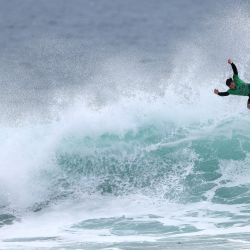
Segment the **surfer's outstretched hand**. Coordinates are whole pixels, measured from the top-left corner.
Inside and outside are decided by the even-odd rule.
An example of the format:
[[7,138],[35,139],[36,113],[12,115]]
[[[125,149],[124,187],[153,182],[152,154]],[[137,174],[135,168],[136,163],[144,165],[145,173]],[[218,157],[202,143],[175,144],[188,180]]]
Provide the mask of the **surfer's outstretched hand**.
[[214,93],[218,95],[219,92],[218,89],[214,89]]
[[232,61],[229,57],[228,62],[230,64],[232,64]]

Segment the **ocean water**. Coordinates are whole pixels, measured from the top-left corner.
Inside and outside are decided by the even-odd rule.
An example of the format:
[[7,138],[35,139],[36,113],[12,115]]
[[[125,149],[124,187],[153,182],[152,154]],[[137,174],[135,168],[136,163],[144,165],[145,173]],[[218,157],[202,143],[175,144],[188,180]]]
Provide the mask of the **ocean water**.
[[133,1],[89,0],[59,1],[11,0],[1,1],[0,16],[1,37],[0,42],[1,58],[0,79],[0,249],[13,250],[75,250],[186,249],[250,249],[250,113],[246,106],[247,98],[231,96],[223,98],[213,95],[213,89],[226,90],[224,81],[232,72],[226,61],[229,56],[235,61],[242,79],[250,82],[249,32],[250,28],[249,4],[243,1],[163,1],[143,0]]

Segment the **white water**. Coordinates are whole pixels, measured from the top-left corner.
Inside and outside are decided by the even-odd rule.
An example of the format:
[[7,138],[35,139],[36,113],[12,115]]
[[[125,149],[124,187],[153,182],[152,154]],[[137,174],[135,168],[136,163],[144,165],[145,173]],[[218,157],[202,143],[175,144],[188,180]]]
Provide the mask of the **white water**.
[[[65,24],[58,27],[55,40],[51,37],[44,39],[46,32],[30,41],[30,55],[24,60],[37,62],[41,60],[40,64],[33,66],[32,74],[26,67],[11,71],[8,63],[2,61],[3,79],[11,85],[1,107],[2,117],[0,137],[0,188],[1,214],[15,216],[8,222],[1,218],[0,239],[2,249],[62,249],[150,249],[153,245],[161,249],[179,249],[181,244],[184,249],[190,249],[195,245],[199,250],[206,245],[208,250],[215,246],[219,249],[248,249],[249,183],[248,179],[249,151],[249,112],[246,108],[247,99],[243,97],[233,97],[221,98],[213,94],[213,88],[225,89],[224,81],[232,72],[226,61],[227,57],[232,56],[243,79],[249,79],[248,30],[250,25],[247,5],[241,2],[235,2],[222,9],[222,4],[208,4],[209,12],[202,8],[198,12],[196,3],[190,3],[192,16],[197,18],[199,25],[184,10],[182,19],[175,7],[175,3],[168,4],[178,18],[174,33],[170,28],[161,34],[162,47],[158,47],[151,39],[140,48],[140,38],[127,37],[121,53],[118,46],[114,44],[104,52],[98,46],[98,28],[91,30],[93,42],[100,54],[93,59],[79,44],[73,16],[77,8],[73,7],[69,31],[74,31],[70,38],[74,46],[68,44],[65,37],[59,38]],[[157,10],[159,19],[147,19],[154,33],[165,19],[164,11]],[[138,3],[132,13],[127,5],[124,15],[131,18],[138,15]],[[21,99],[15,94],[18,82],[21,86]],[[26,53],[19,47],[13,58]],[[111,38],[105,37],[102,46],[107,47]],[[84,59],[72,56],[82,52]],[[188,30],[187,34],[180,32],[183,26]],[[125,24],[123,36],[130,29]],[[119,31],[113,32],[113,39],[117,38]],[[29,87],[23,85],[28,77]],[[39,18],[36,28],[43,22]],[[131,45],[131,39],[139,43]],[[160,56],[166,48],[166,56]],[[150,11],[151,6],[147,6],[145,11]],[[53,5],[53,9],[57,14],[57,7]],[[76,19],[81,23],[80,14]],[[152,49],[149,54],[145,48]],[[41,13],[35,8],[34,13]],[[16,33],[21,30],[16,26]],[[102,8],[107,11],[105,4]]]

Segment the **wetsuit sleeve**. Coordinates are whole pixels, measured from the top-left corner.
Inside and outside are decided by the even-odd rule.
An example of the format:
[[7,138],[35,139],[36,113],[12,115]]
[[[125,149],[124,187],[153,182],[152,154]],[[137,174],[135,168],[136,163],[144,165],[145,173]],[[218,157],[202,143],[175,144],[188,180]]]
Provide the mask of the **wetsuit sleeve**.
[[230,94],[227,92],[219,92],[218,95],[221,96],[228,96]]
[[233,70],[234,75],[238,75],[238,71],[236,66],[233,62],[231,65],[231,66]]

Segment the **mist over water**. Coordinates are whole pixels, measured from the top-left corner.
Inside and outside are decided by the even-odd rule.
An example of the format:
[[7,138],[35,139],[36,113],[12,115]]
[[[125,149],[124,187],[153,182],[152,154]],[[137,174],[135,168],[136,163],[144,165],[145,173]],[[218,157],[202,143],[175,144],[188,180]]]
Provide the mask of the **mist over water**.
[[104,1],[27,1],[2,1],[0,24],[2,35],[0,41],[1,48],[0,137],[0,249],[9,249],[115,249],[199,249],[248,249],[250,185],[248,177],[250,173],[249,112],[246,107],[247,98],[230,96],[221,98],[213,94],[213,89],[226,90],[225,79],[233,73],[225,61],[230,56],[236,64],[241,78],[250,82],[249,67],[249,4],[242,1],[210,1],[206,3],[202,1]]

